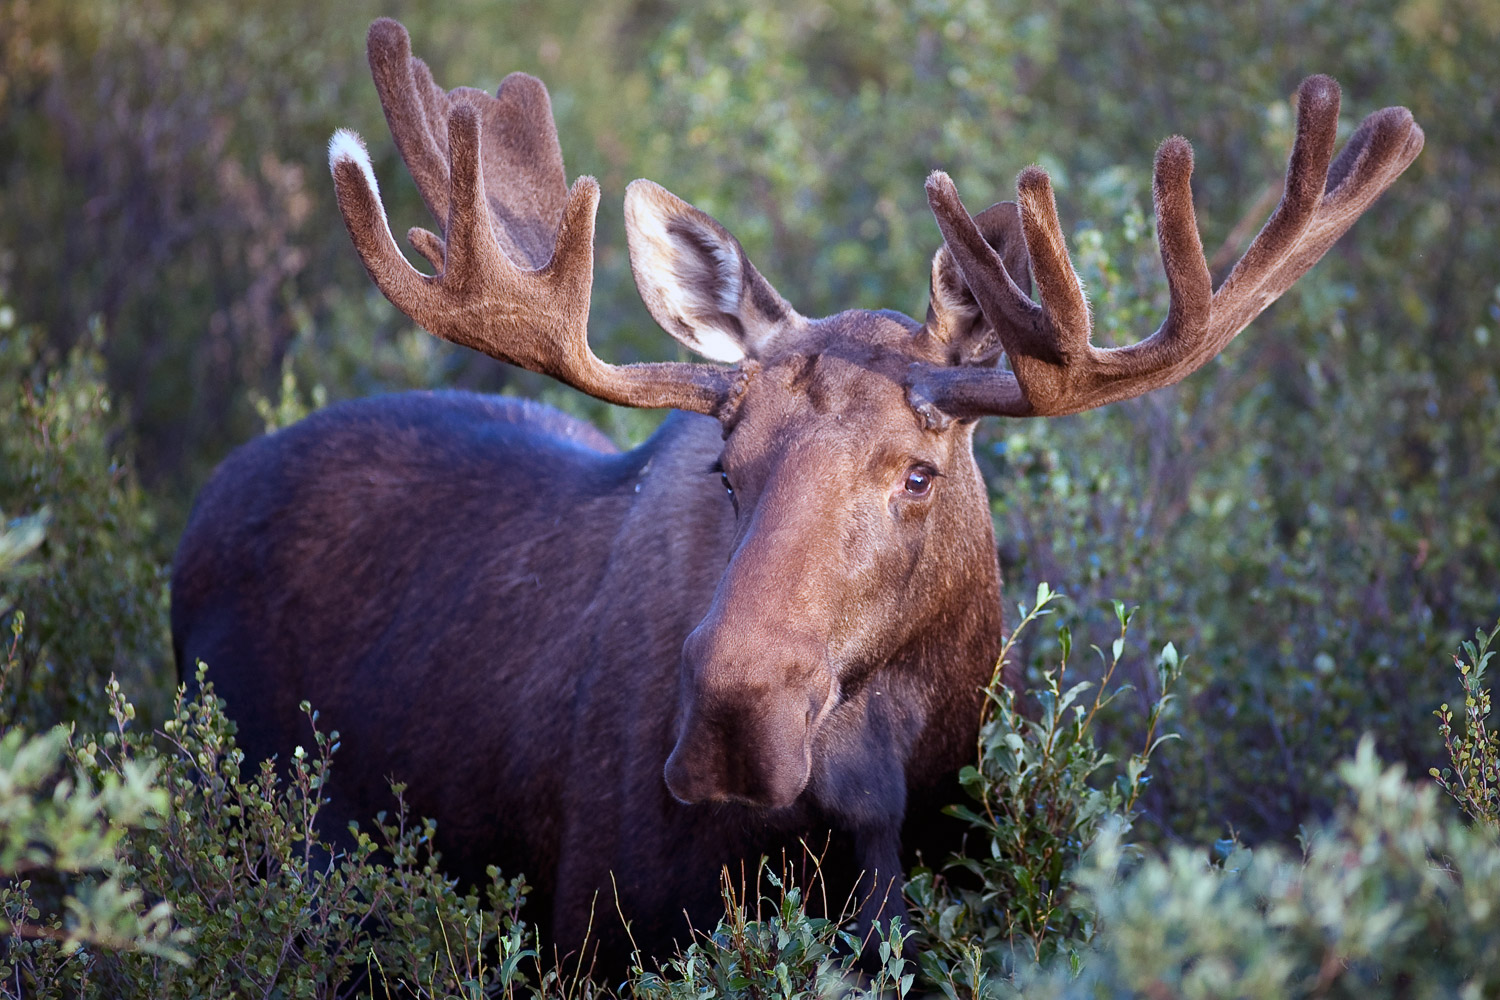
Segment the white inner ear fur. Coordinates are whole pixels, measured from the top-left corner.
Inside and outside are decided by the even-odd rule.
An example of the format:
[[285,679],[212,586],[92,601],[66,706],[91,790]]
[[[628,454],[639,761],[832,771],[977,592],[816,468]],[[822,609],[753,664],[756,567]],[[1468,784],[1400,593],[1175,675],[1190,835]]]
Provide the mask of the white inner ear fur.
[[[625,202],[627,236],[632,268],[640,295],[657,322],[681,343],[707,359],[731,364],[742,360],[747,352],[732,321],[742,310],[744,264],[734,245],[723,240],[718,232],[701,222],[695,209],[651,181],[637,180],[628,187]],[[683,278],[692,266],[686,255],[696,255],[702,264],[712,266],[715,278],[711,288],[695,287],[697,283]],[[702,238],[702,246],[690,245],[667,229],[671,221],[691,226]],[[703,247],[708,247],[712,261],[701,260]]]
[[742,294],[741,284],[742,262],[733,247],[715,241],[710,247],[718,272],[718,279],[716,296],[719,309],[724,313],[733,314],[739,311]]
[[682,337],[677,338],[695,352],[710,360],[728,364],[737,363],[745,357],[745,351],[732,336],[725,332],[712,328],[699,328],[696,335],[691,342]]

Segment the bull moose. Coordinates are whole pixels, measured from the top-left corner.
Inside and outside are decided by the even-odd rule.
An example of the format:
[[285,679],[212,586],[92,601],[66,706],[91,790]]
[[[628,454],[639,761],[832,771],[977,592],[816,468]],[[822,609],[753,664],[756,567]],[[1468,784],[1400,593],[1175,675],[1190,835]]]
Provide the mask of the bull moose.
[[442,235],[414,227],[408,238],[435,273],[409,265],[391,234],[366,149],[352,132],[337,131],[328,150],[339,208],[369,275],[394,305],[430,332],[618,405],[676,410],[641,447],[621,453],[594,427],[534,402],[457,392],[411,393],[340,404],[240,448],[221,465],[199,497],[174,565],[172,630],[180,670],[204,660],[252,758],[285,753],[307,738],[304,699],[342,736],[327,809],[335,828],[390,806],[389,778],[406,781],[411,808],[438,820],[437,845],[451,874],[477,879],[492,862],[532,882],[530,914],[562,949],[581,947],[591,922],[600,961],[618,966],[629,943],[616,906],[642,950],[658,954],[716,919],[720,870],[806,843],[825,845],[824,878],[858,895],[862,927],[901,913],[903,824],[927,819],[934,788],[972,757],[984,693],[1001,645],[1000,576],[985,485],[971,449],[977,419],[1072,414],[1177,382],[1203,365],[1318,260],[1421,151],[1424,135],[1404,107],[1371,113],[1334,159],[1340,90],[1324,75],[1302,82],[1283,200],[1233,270],[1215,291],[1194,220],[1189,143],[1170,137],[1156,151],[1153,196],[1170,303],[1162,326],[1144,341],[1113,349],[1092,346],[1089,307],[1069,258],[1047,173],[1033,166],[1018,175],[1018,198],[970,216],[947,174],[932,172],[925,189],[944,241],[932,260],[930,305],[921,323],[895,311],[851,310],[818,320],[801,316],[752,265],[739,242],[718,222],[646,179],[630,184],[623,203],[634,281],[656,322],[706,363],[605,364],[586,343],[599,186],[590,176],[568,185],[546,88],[527,74],[510,74],[495,93],[438,87],[399,23],[382,18],[368,32],[368,57],[389,128]]

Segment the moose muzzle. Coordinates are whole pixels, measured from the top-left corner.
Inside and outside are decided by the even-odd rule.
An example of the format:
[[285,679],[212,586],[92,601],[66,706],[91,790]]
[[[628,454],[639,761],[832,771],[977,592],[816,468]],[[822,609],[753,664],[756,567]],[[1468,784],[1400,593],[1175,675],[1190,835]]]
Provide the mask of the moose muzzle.
[[806,787],[811,773],[813,734],[831,702],[831,675],[825,665],[824,643],[809,638],[778,642],[772,655],[751,660],[714,654],[719,643],[701,627],[684,646],[682,712],[677,742],[665,766],[664,777],[671,795],[684,803],[737,802],[774,809],[791,805]]

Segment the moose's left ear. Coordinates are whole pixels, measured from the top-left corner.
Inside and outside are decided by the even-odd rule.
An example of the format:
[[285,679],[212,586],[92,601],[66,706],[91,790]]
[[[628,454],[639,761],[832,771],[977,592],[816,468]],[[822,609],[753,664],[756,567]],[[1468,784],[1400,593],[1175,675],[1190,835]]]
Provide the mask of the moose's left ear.
[[781,332],[803,320],[750,263],[738,241],[718,222],[651,181],[638,179],[628,186],[625,201],[625,218],[632,269],[640,296],[659,325],[688,348],[711,360],[729,363],[761,356]]
[[[924,334],[943,345],[949,365],[988,365],[996,362],[1004,349],[1000,338],[984,315],[945,243],[935,254],[932,262],[931,293]],[[1007,272],[1023,294],[1029,295],[1031,288],[1030,268],[1017,206],[1013,201],[994,204],[973,218],[984,238],[999,254]]]

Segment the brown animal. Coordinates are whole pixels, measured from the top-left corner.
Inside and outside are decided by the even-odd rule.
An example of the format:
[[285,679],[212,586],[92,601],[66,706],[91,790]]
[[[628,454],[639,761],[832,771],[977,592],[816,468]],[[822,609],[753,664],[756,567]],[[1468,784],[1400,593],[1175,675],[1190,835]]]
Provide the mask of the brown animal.
[[443,235],[413,228],[409,239],[436,271],[428,277],[407,264],[391,236],[363,144],[340,131],[329,150],[340,208],[367,270],[391,302],[431,332],[620,405],[678,409],[645,445],[621,454],[595,429],[535,403],[457,393],[418,393],[339,405],[237,451],[201,495],[175,562],[172,619],[179,664],[206,661],[253,757],[285,752],[307,737],[297,703],[308,699],[343,739],[330,790],[334,827],[389,806],[388,775],[409,783],[412,807],[439,820],[437,843],[451,872],[474,879],[492,862],[533,882],[531,914],[563,949],[580,946],[591,918],[604,963],[617,967],[627,946],[616,904],[649,954],[714,923],[721,866],[831,842],[823,865],[831,886],[859,891],[863,924],[901,913],[902,834],[934,814],[933,789],[972,756],[982,697],[1001,643],[1000,584],[986,491],[970,447],[978,417],[1071,414],[1176,382],[1207,362],[1334,243],[1419,152],[1424,137],[1405,108],[1372,113],[1334,160],[1339,90],[1330,78],[1313,76],[1299,88],[1298,127],[1282,202],[1228,278],[1214,292],[1193,217],[1188,142],[1171,137],[1158,149],[1153,190],[1171,305],[1159,331],[1118,350],[1091,346],[1089,310],[1067,252],[1046,173],[1033,167],[1019,175],[1019,198],[970,217],[946,174],[932,173],[926,191],[942,232],[925,323],[885,310],[803,318],[772,288],[721,224],[647,180],[630,184],[624,206],[637,288],[660,326],[713,364],[606,365],[586,345],[597,183],[584,176],[568,190],[547,94],[539,80],[513,73],[495,94],[438,88],[399,24],[382,19],[369,32],[370,62],[390,129]]

